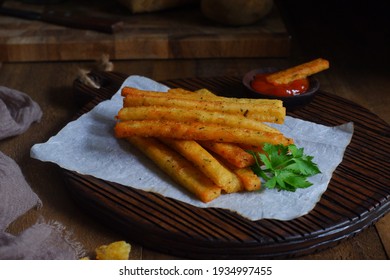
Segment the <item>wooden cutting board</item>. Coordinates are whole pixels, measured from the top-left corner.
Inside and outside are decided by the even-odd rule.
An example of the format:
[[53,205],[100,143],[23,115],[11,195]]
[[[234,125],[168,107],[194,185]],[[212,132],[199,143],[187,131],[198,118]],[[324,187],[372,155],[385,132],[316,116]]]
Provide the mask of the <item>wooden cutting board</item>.
[[[92,2],[84,0],[69,0],[55,5],[46,5],[47,9],[68,10],[75,14],[84,14],[109,18],[118,18],[124,22],[123,30],[115,34],[106,34],[93,31],[73,29],[37,21],[32,21],[0,15],[0,61],[56,61],[79,60],[96,60],[103,54],[108,54],[111,59],[161,59],[184,58],[237,57],[283,57],[289,55],[291,38],[276,7],[273,12],[255,25],[239,27],[228,27],[210,21],[203,17],[198,6],[146,14],[133,15],[124,7],[113,1],[96,0]],[[6,1],[5,6],[36,11],[42,11],[45,6],[29,5],[13,1]]]
[[[304,216],[288,221],[281,221],[270,219],[251,221],[231,211],[215,208],[200,208],[153,193],[148,192],[64,170],[65,177],[69,183],[69,189],[76,201],[89,212],[111,228],[119,231],[132,241],[154,250],[187,258],[218,259],[292,258],[316,252],[336,245],[346,239],[352,237],[373,224],[390,210],[390,162],[388,156],[390,152],[390,126],[368,110],[354,103],[327,92],[319,91],[311,103],[304,107],[287,113],[292,116],[330,126],[338,125],[352,121],[355,129],[351,143],[347,148],[342,162],[334,172],[328,188],[313,210]],[[77,79],[74,84],[75,95],[91,100],[79,113],[80,115],[90,110],[97,104],[113,95],[128,75],[119,73],[94,73],[90,76],[103,86],[99,89],[94,89],[83,84]],[[231,96],[246,95],[239,77],[216,77],[214,78],[192,78],[164,81],[169,87],[181,87],[192,91],[204,87],[220,95]]]

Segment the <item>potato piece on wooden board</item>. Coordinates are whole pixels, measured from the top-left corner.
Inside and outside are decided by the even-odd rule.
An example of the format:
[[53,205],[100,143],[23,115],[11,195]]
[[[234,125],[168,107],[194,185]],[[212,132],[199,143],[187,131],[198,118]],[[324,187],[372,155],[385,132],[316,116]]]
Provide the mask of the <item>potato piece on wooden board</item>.
[[107,245],[103,245],[99,247],[95,250],[97,260],[128,260],[129,258],[129,254],[131,250],[131,245],[128,243],[124,241],[117,241]]

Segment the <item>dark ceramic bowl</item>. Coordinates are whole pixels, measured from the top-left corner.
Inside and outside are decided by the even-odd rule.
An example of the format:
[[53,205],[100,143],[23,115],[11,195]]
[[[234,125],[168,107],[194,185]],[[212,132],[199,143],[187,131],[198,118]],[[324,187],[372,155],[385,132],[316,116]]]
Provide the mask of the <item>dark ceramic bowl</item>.
[[255,90],[251,87],[251,83],[255,76],[255,75],[265,73],[270,73],[278,71],[279,69],[271,67],[264,67],[266,68],[256,69],[252,70],[245,74],[243,78],[243,83],[246,89],[249,96],[253,98],[273,99],[277,99],[282,100],[285,107],[290,110],[296,108],[301,107],[309,103],[312,99],[315,93],[319,88],[320,85],[318,80],[312,77],[313,76],[308,77],[309,81],[309,89],[305,92],[299,95],[282,97],[273,95],[266,94]]

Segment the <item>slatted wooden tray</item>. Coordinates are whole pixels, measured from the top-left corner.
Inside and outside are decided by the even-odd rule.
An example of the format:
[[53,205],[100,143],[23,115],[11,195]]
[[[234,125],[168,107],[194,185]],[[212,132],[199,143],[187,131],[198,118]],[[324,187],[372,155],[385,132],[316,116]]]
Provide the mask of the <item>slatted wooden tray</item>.
[[[269,219],[251,221],[227,210],[212,208],[203,209],[153,193],[146,192],[64,170],[66,177],[70,181],[69,188],[74,197],[82,206],[109,226],[123,232],[125,236],[131,240],[151,249],[186,258],[219,259],[249,259],[292,258],[316,252],[336,245],[344,239],[352,237],[374,223],[390,210],[390,126],[363,107],[330,93],[320,91],[311,103],[305,107],[288,113],[292,116],[322,124],[334,126],[351,121],[355,122],[355,132],[351,142],[346,151],[343,161],[335,171],[328,188],[315,208],[307,215],[288,221],[280,221]],[[97,103],[113,95],[127,76],[123,73],[95,73],[90,76],[102,83],[102,89],[96,90],[84,85],[77,80],[74,84],[74,90],[77,95],[92,99],[80,112],[81,114],[93,108]],[[232,96],[245,93],[239,77],[217,77],[213,78],[198,78],[164,81],[163,83],[171,87],[181,87],[192,90],[205,87],[221,95]]]

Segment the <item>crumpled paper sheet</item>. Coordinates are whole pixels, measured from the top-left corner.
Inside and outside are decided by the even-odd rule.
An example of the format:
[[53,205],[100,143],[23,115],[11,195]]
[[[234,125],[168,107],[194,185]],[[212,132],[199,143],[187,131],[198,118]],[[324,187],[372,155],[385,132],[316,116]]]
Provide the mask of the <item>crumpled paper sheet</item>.
[[[31,156],[36,159],[55,163],[61,167],[81,174],[90,175],[104,180],[118,183],[151,192],[159,193],[166,197],[174,198],[198,207],[215,207],[227,209],[234,211],[247,218],[253,220],[268,218],[283,220],[290,220],[308,213],[317,203],[326,189],[334,171],[343,158],[344,152],[353,135],[353,123],[348,123],[335,127],[329,127],[294,118],[288,117],[283,125],[276,125],[286,136],[294,139],[297,146],[304,148],[305,153],[313,156],[322,173],[309,178],[314,185],[306,189],[299,189],[295,192],[278,191],[266,189],[256,192],[247,192],[223,195],[213,201],[206,204],[201,202],[175,183],[139,151],[133,148],[126,140],[114,138],[113,128],[116,122],[115,117],[122,106],[122,98],[119,90],[110,100],[102,102],[89,112],[67,125],[56,135],[52,137],[45,143],[34,145],[31,150]],[[167,91],[167,87],[145,77],[137,76],[129,76],[121,87],[128,86],[146,90]]]

